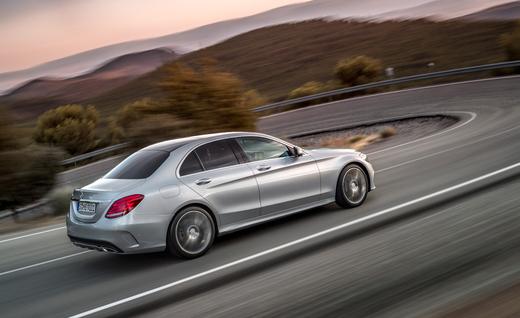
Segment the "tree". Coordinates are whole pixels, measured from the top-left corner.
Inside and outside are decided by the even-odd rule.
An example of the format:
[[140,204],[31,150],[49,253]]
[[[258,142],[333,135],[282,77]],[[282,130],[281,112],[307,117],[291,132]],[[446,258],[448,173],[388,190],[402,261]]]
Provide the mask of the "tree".
[[142,146],[159,141],[183,136],[187,135],[190,127],[189,122],[180,119],[174,114],[172,110],[159,103],[149,99],[143,99],[124,106],[116,114],[109,124],[109,131],[110,137],[114,140],[120,140],[124,139],[132,141],[136,146]]
[[255,130],[256,115],[251,111],[255,106],[259,106],[264,101],[256,92],[245,90],[243,84],[235,75],[221,70],[216,67],[214,62],[205,60],[201,62],[197,70],[178,63],[171,64],[166,68],[167,76],[160,84],[166,97],[163,107],[169,109],[182,120],[192,121],[193,128],[197,133],[235,130]]
[[33,137],[36,142],[54,146],[59,146],[71,154],[78,154],[86,152],[96,146],[96,129],[99,117],[97,110],[92,106],[84,107],[80,105],[65,105],[50,110],[46,112],[39,117],[36,129]]
[[358,57],[344,59],[338,62],[335,68],[334,73],[336,77],[343,85],[350,86],[362,85],[377,80],[382,75],[383,67],[381,61],[367,56],[356,56]]

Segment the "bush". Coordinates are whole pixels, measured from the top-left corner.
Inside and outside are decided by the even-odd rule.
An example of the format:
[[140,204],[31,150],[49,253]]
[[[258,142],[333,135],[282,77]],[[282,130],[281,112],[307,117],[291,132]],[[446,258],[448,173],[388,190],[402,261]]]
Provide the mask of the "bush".
[[80,105],[65,105],[48,111],[39,117],[36,129],[33,137],[36,142],[46,144],[52,146],[58,146],[62,148],[72,155],[84,153],[92,149],[96,144],[96,138],[95,131],[99,117],[98,113],[93,106],[84,107]]
[[294,99],[292,98],[297,98],[316,94],[322,92],[323,92],[328,90],[328,86],[323,84],[323,83],[315,81],[311,81],[306,83],[299,87],[293,90],[289,93],[289,98]]
[[178,63],[166,66],[165,70],[166,76],[159,84],[166,97],[162,100],[143,99],[126,105],[119,110],[109,125],[109,130],[107,138],[114,141],[123,139],[130,140],[140,146],[152,143],[161,140],[176,138],[196,134],[222,131],[239,130],[254,130],[256,118],[251,109],[265,102],[254,90],[245,90],[240,80],[232,74],[217,69],[213,62],[205,61],[197,70]]
[[199,133],[235,130],[255,130],[256,116],[251,110],[264,102],[256,92],[245,90],[243,84],[235,75],[218,69],[212,61],[203,61],[197,70],[178,63],[171,64],[166,69],[168,76],[160,84],[167,98],[163,104],[164,110],[177,116],[182,120],[190,121],[194,132]]
[[357,57],[345,59],[338,62],[334,71],[334,75],[343,85],[350,86],[362,85],[376,80],[381,77],[383,70],[383,66],[380,60],[375,59],[365,56],[357,56]]
[[40,146],[33,146],[22,149],[6,151],[0,152],[0,194],[0,210],[5,209],[13,209],[34,202],[39,199],[52,189],[62,156],[61,152],[52,148]]

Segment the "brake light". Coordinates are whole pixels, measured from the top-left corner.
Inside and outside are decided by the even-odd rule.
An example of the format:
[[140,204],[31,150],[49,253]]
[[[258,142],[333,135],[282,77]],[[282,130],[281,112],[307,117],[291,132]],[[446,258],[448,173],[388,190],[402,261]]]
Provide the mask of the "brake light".
[[144,195],[138,194],[127,196],[117,200],[113,203],[107,212],[105,216],[107,218],[115,218],[123,216],[127,214],[131,211],[144,199]]

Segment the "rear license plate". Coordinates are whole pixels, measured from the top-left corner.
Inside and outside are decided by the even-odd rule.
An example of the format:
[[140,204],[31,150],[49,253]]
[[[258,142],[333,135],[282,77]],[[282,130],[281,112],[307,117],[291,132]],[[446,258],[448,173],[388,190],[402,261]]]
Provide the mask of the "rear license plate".
[[87,215],[91,216],[95,214],[96,208],[96,204],[97,203],[80,201],[78,207],[78,212],[81,214]]

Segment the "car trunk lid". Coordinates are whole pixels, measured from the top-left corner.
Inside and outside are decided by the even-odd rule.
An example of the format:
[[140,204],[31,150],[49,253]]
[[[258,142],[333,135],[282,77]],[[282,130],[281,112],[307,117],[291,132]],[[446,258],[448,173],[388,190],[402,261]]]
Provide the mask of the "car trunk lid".
[[87,223],[93,223],[98,221],[104,214],[114,200],[119,199],[121,193],[133,187],[135,187],[143,183],[145,179],[108,179],[102,178],[80,189],[74,189],[71,200],[71,212],[77,220]]

